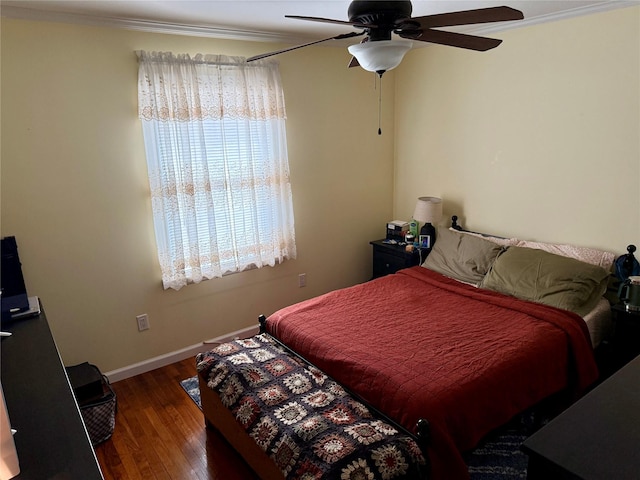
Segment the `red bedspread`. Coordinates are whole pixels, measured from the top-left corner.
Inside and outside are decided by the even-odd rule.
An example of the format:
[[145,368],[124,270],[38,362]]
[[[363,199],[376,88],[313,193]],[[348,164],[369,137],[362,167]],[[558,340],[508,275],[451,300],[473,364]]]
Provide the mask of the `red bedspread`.
[[280,310],[268,318],[267,330],[319,368],[411,431],[419,418],[426,418],[431,424],[431,441],[429,449],[433,478],[450,480],[468,478],[468,473],[460,453],[474,447],[482,437],[517,414],[548,396],[570,386],[580,392],[596,380],[598,374],[586,326],[581,317],[569,312],[519,300],[494,292],[465,285],[421,267],[414,267],[367,283],[329,293]]

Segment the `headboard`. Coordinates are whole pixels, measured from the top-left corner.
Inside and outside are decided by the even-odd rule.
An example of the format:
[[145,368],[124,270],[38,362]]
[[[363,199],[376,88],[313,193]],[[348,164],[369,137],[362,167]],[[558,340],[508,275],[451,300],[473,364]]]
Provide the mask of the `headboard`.
[[502,239],[507,238],[497,235],[484,233],[482,232],[478,232],[465,229],[460,225],[458,223],[458,218],[460,218],[456,215],[451,216],[451,228],[452,228],[458,231],[472,233],[483,236],[488,237],[498,238]]

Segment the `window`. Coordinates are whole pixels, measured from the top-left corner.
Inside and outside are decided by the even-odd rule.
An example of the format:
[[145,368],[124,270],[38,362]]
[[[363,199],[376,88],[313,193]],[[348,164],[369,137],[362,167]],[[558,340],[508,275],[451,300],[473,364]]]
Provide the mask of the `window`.
[[286,145],[284,98],[276,62],[263,61],[247,64],[242,58],[219,56],[196,56],[139,52],[139,115],[142,122],[148,169],[155,231],[164,288],[178,289],[185,285],[256,267],[272,266],[296,255],[293,210]]

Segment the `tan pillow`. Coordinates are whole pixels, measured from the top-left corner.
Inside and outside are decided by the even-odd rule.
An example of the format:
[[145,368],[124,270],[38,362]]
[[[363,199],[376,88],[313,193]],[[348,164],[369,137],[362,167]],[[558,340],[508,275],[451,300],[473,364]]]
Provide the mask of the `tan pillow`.
[[609,273],[602,267],[586,263],[575,259],[553,254],[542,250],[513,246],[499,256],[480,286],[522,299],[533,301],[571,311],[583,316],[591,310],[606,290]]
[[434,247],[424,262],[423,266],[437,272],[461,281],[476,285],[480,283],[498,255],[503,250],[502,246],[488,240],[444,228],[438,228]]

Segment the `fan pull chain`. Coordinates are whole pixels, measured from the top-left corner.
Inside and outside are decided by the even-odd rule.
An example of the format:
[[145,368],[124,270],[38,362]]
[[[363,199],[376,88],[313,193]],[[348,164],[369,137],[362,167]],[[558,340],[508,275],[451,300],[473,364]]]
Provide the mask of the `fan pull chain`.
[[379,76],[380,81],[379,84],[379,90],[378,121],[378,135],[382,135],[381,124],[381,118],[382,96],[382,73],[385,73],[380,71]]

